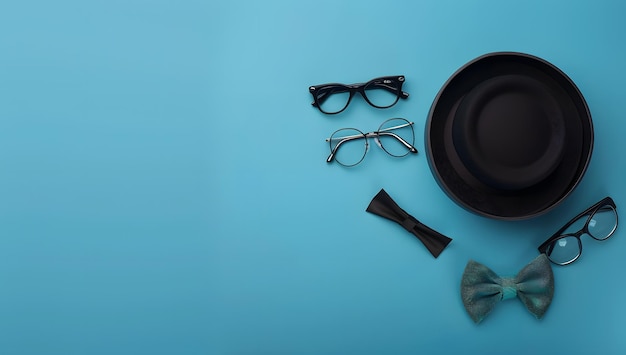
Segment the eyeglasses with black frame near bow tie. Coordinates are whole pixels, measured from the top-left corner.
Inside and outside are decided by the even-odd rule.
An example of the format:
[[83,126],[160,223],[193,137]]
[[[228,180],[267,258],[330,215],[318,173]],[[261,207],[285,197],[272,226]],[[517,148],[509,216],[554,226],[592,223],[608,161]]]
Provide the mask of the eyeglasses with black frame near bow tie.
[[550,238],[540,245],[538,249],[540,253],[545,253],[549,260],[558,265],[566,265],[570,264],[578,259],[582,252],[582,248],[581,235],[587,235],[598,241],[605,241],[613,235],[618,225],[618,218],[617,209],[615,203],[611,197],[606,197],[578,215],[560,229]]
[[345,110],[353,98],[355,93],[360,93],[367,103],[376,108],[388,108],[396,104],[400,98],[405,99],[409,97],[408,93],[402,91],[402,86],[405,80],[404,76],[401,75],[397,76],[388,76],[376,78],[365,83],[349,84],[332,83],[310,86],[309,90],[313,97],[312,105],[318,108],[322,113],[329,114],[336,114]]

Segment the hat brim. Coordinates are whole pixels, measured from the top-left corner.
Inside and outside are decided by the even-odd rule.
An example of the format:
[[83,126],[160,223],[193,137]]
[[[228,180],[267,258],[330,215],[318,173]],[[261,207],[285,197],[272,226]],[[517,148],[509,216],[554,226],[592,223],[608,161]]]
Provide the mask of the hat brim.
[[[475,213],[488,217],[507,220],[527,219],[544,213],[555,207],[571,193],[580,182],[588,166],[593,148],[593,127],[590,112],[583,96],[571,79],[555,66],[540,58],[526,54],[511,52],[499,52],[484,55],[473,60],[462,67],[449,78],[437,95],[431,107],[426,124],[425,141],[429,166],[438,184],[457,204]],[[535,181],[531,185],[518,188],[504,188],[478,176],[464,154],[458,155],[458,134],[454,136],[453,121],[459,114],[458,109],[468,107],[463,101],[471,91],[488,81],[505,77],[527,78],[540,82],[551,96],[550,102],[556,102],[563,120],[562,152],[559,156],[558,162],[545,173],[526,171],[541,178]],[[498,175],[496,170],[492,175]]]

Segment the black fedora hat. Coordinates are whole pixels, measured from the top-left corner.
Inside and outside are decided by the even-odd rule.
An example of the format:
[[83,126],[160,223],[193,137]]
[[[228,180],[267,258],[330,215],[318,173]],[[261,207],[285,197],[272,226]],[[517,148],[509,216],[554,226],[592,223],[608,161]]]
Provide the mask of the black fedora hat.
[[437,95],[431,107],[427,121],[425,135],[428,163],[438,183],[448,196],[464,208],[483,216],[507,220],[527,219],[549,211],[567,197],[580,182],[589,164],[593,147],[593,125],[588,107],[581,93],[571,79],[555,66],[540,58],[527,54],[511,52],[498,52],[481,56],[464,65],[449,78]]

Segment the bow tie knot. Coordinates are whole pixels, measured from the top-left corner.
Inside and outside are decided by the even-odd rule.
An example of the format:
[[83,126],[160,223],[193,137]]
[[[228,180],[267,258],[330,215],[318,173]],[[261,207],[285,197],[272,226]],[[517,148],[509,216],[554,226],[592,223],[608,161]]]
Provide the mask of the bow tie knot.
[[510,299],[513,298],[517,297],[517,286],[515,282],[514,278],[505,278],[503,279],[502,280],[502,300]]
[[554,291],[554,279],[550,263],[544,253],[525,266],[515,277],[500,277],[487,267],[472,260],[467,263],[461,282],[461,294],[464,305],[471,318],[477,323],[483,320],[492,310],[499,301],[514,298],[519,298],[529,311],[538,318],[542,317],[551,303]]
[[401,223],[402,227],[408,231],[412,231],[416,226],[417,224],[410,218],[405,218]]

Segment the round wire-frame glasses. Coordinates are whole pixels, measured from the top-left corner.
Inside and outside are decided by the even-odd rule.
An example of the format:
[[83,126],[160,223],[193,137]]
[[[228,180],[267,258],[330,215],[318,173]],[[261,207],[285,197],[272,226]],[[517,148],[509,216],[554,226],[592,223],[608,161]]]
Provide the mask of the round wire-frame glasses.
[[388,154],[394,157],[402,157],[412,153],[418,152],[414,145],[414,132],[413,127],[414,123],[402,118],[392,118],[383,122],[376,131],[365,133],[355,128],[343,128],[336,131],[330,137],[326,139],[330,146],[330,155],[326,158],[328,163],[335,161],[341,165],[348,167],[354,166],[360,163],[364,158],[369,148],[368,138],[373,138],[378,146]]
[[572,263],[578,259],[582,253],[582,246],[581,235],[587,235],[596,240],[601,241],[605,241],[613,235],[618,225],[618,218],[617,209],[615,203],[611,197],[606,197],[572,219],[551,237],[540,245],[538,249],[540,253],[545,253],[549,260],[555,264],[560,265],[567,265]]

